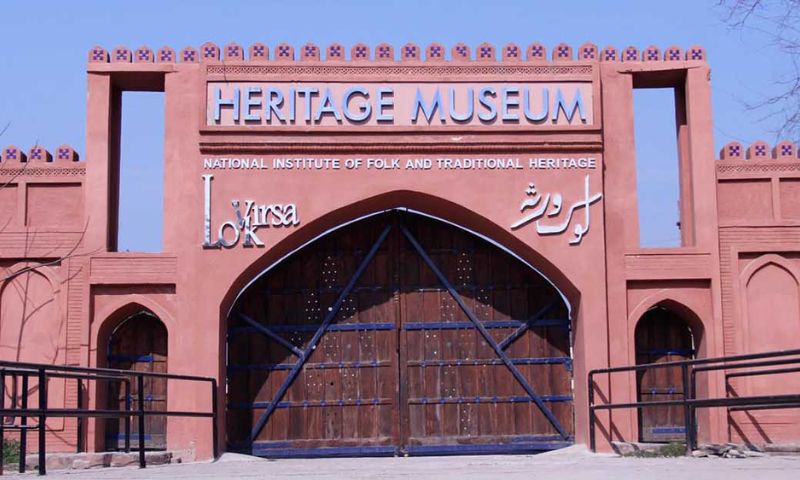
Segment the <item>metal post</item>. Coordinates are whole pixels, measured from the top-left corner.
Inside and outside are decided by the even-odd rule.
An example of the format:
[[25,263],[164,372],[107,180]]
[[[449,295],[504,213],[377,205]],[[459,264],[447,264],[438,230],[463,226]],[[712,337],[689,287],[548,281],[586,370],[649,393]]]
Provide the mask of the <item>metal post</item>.
[[594,399],[594,388],[593,375],[590,371],[588,378],[588,392],[589,414],[589,436],[590,450],[594,453],[596,450],[595,425],[596,418],[595,420]]
[[[77,445],[76,449],[77,453],[81,453],[82,449],[83,427],[83,417],[79,416],[77,418],[77,439],[76,443]],[[83,385],[82,379],[78,378],[77,381],[77,409],[82,409],[83,401],[83,397],[82,393]]]
[[29,375],[30,374],[24,373],[22,375],[22,386],[21,407],[22,411],[21,420],[21,424],[22,428],[20,432],[20,452],[19,473],[26,473],[26,463],[25,459],[27,455],[27,416],[25,413],[28,407]]
[[138,423],[139,455],[139,464],[140,468],[146,468],[145,451],[145,439],[144,432],[145,426],[144,403],[144,376],[140,374],[137,377],[137,390],[138,412]]
[[218,423],[217,425],[218,417],[217,383],[216,379],[212,379],[211,385],[212,395],[212,434],[213,456],[215,461],[219,455],[218,436]]
[[684,363],[681,366],[682,372],[683,400],[684,422],[687,454],[691,454],[692,449],[690,433],[692,426],[689,403],[689,382],[688,365]]
[[124,418],[124,448],[126,453],[130,453],[130,444],[131,422],[130,414],[131,410],[131,395],[130,378],[123,379],[125,408],[127,414]]
[[38,458],[39,464],[39,475],[46,475],[46,422],[47,400],[47,380],[44,368],[39,368],[38,372],[39,390],[39,407],[40,411],[38,428],[39,438]]
[[[691,404],[689,408],[692,427],[690,430],[688,425],[687,430],[689,434],[690,449],[693,451],[697,448],[697,424],[695,416],[695,408]],[[689,391],[691,400],[694,400],[697,394],[696,385],[696,370],[693,368],[690,375],[690,387]]]
[[[4,434],[5,416],[0,414],[0,475],[4,474],[3,473],[4,467],[4,445],[5,441]],[[0,369],[0,409],[5,409],[5,371]]]

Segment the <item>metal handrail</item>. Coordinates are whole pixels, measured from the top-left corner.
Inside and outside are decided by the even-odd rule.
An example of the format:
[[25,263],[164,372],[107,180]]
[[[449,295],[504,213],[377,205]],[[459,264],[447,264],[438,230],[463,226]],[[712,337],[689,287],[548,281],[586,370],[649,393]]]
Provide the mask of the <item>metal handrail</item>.
[[[596,369],[591,370],[588,375],[589,419],[589,441],[592,452],[596,450],[596,410],[635,409],[669,406],[683,406],[687,451],[693,450],[697,443],[697,428],[695,416],[695,410],[699,408],[725,407],[737,410],[756,409],[776,409],[800,407],[800,393],[792,394],[739,397],[726,397],[696,399],[696,374],[713,371],[799,364],[800,349],[794,349],[721,357],[707,358]],[[594,379],[596,375],[643,371],[670,367],[680,367],[682,372],[683,388],[683,399],[642,402],[610,403],[595,404],[595,384]],[[787,368],[730,373],[725,375],[726,385],[728,379],[735,377],[757,376],[800,372],[800,366]],[[776,359],[763,361],[762,359]]]
[[[214,459],[218,457],[218,417],[217,384],[216,378],[153,372],[139,372],[117,369],[51,365],[20,362],[0,361],[0,475],[3,475],[3,442],[5,429],[20,430],[20,454],[19,471],[24,474],[28,430],[38,430],[38,452],[39,474],[46,475],[46,422],[48,417],[63,418],[74,418],[78,420],[77,450],[82,452],[83,432],[83,419],[88,418],[120,418],[125,420],[125,451],[130,452],[130,427],[131,417],[138,418],[138,452],[140,468],[146,468],[145,443],[145,417],[150,416],[212,418],[212,447]],[[164,411],[144,410],[144,378],[159,378],[169,380],[210,383],[211,388],[211,411]],[[83,381],[120,381],[124,386],[125,410],[83,408]],[[67,380],[76,380],[78,384],[77,408],[51,408],[47,402],[47,386],[49,378],[63,378]],[[17,377],[22,379],[22,391],[20,406],[16,406],[16,394],[10,409],[5,406],[5,382],[7,376],[12,377],[16,388]],[[39,404],[37,408],[27,408],[29,377],[37,377]],[[131,408],[131,382],[134,378],[137,383],[137,398],[138,408],[134,413]],[[6,416],[20,417],[21,425],[6,426],[4,420]],[[28,417],[38,417],[38,424],[27,426]]]

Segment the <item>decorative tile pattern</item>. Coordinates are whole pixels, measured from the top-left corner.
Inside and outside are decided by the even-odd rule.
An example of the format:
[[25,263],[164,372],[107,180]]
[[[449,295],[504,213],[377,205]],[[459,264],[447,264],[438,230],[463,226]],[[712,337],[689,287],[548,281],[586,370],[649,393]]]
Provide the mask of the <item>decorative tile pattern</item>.
[[520,60],[522,52],[520,48],[516,44],[510,43],[504,46],[502,52],[502,57],[504,61],[515,60]]
[[124,46],[118,46],[113,49],[111,57],[111,63],[130,63],[132,55],[130,49]]
[[791,141],[785,141],[778,142],[773,150],[773,156],[778,159],[796,159],[795,146]]
[[419,60],[420,56],[420,49],[416,44],[412,43],[406,43],[402,48],[401,52],[401,56],[403,60]]
[[167,46],[162,46],[158,51],[156,55],[156,61],[159,63],[171,63],[176,61],[175,52],[173,49]]
[[287,43],[282,43],[275,47],[275,60],[294,60],[294,50],[292,46]]
[[57,149],[56,160],[61,161],[78,161],[79,157],[72,147],[68,145],[60,145]]
[[646,61],[660,61],[660,52],[658,47],[650,45],[646,48],[643,54],[643,59]]
[[20,149],[13,145],[9,145],[3,150],[2,159],[4,161],[13,161],[26,162],[27,160],[25,153],[20,150]]
[[618,57],[616,48],[612,46],[608,46],[603,49],[601,56],[601,61],[609,61],[613,62],[618,60]]
[[427,46],[426,53],[426,60],[431,61],[440,61],[444,60],[445,56],[445,47],[441,44],[437,43],[433,43]]
[[191,47],[185,47],[182,51],[181,49],[180,58],[181,62],[191,63],[195,63],[199,61],[198,51]]
[[572,60],[572,48],[568,45],[564,43],[560,43],[555,46],[552,55],[553,60],[557,61]]
[[386,43],[382,43],[377,46],[375,50],[375,59],[378,61],[390,61],[394,60],[394,52],[392,46]]
[[201,61],[205,63],[206,62],[212,62],[219,61],[220,57],[220,51],[219,47],[215,44],[211,42],[207,42],[200,46]]
[[547,55],[545,46],[539,43],[534,43],[529,45],[527,51],[527,60],[545,60]]
[[228,61],[230,60],[237,61],[244,61],[244,49],[239,45],[235,43],[228,43],[224,48],[224,60]]
[[153,52],[150,48],[145,46],[141,46],[135,50],[133,57],[135,63],[151,63],[154,61],[154,57]]
[[723,148],[720,155],[720,159],[743,159],[743,149],[741,144],[737,142],[728,142]]
[[763,141],[759,140],[751,144],[747,150],[747,158],[752,159],[757,159],[761,160],[766,159],[770,157],[769,152],[769,147],[767,143]]
[[702,61],[706,61],[706,55],[705,50],[703,47],[695,45],[689,48],[686,52],[686,60]]
[[345,56],[345,48],[341,44],[335,43],[328,46],[327,52],[326,59],[331,60],[344,60]]
[[369,60],[370,56],[370,52],[369,48],[366,44],[361,43],[354,45],[351,49],[351,59],[361,61],[365,60]]
[[451,52],[452,58],[455,60],[469,60],[471,56],[469,47],[463,43],[459,43],[452,47]]
[[301,59],[304,60],[316,60],[316,61],[320,60],[320,51],[319,47],[315,44],[311,43],[306,43],[301,49]]
[[496,60],[496,56],[494,46],[488,43],[482,43],[476,48],[477,58],[480,61],[487,61]]
[[269,48],[264,44],[259,42],[251,45],[249,49],[249,57],[250,61],[261,61],[268,60],[269,56]]
[[104,63],[108,62],[109,58],[108,52],[103,48],[98,46],[94,46],[90,51],[88,55],[88,61],[93,63],[97,62]]
[[639,51],[636,47],[632,46],[627,46],[624,50],[622,54],[622,60],[625,62],[632,62],[639,61]]
[[666,49],[664,53],[664,57],[663,57],[665,61],[681,61],[683,58],[683,53],[680,47],[675,46],[671,46]]
[[578,56],[579,60],[598,60],[598,50],[597,46],[591,43],[585,43],[579,47]]
[[29,151],[28,157],[33,161],[37,161],[52,162],[52,157],[50,153],[44,148],[40,146],[33,146]]

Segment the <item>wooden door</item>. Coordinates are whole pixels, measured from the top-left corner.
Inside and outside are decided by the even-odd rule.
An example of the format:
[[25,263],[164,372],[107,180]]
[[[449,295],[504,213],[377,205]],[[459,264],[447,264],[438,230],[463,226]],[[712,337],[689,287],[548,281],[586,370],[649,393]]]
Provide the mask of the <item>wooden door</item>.
[[254,282],[237,303],[229,322],[228,361],[228,448],[264,456],[372,455],[533,451],[565,446],[573,440],[569,314],[561,296],[542,276],[500,249],[455,227],[425,217],[395,212],[371,217],[334,232],[293,255]]
[[[107,362],[109,368],[128,370],[135,372],[148,372],[167,373],[167,332],[162,322],[150,312],[141,312],[125,320],[113,333],[109,341]],[[166,379],[144,377],[144,409],[155,411],[166,411],[167,389]],[[166,417],[158,416],[146,416],[145,421],[145,448],[155,450],[166,449]],[[124,419],[107,420],[106,435],[106,444],[108,449],[115,450],[124,448]],[[111,383],[109,389],[110,409],[124,409],[126,401],[124,389],[119,383]],[[131,377],[130,407],[134,410],[138,409],[138,389],[135,377]],[[138,446],[138,422],[132,417],[131,424],[131,448]]]
[[[694,358],[693,340],[691,331],[686,323],[675,313],[663,307],[657,307],[645,313],[637,325],[635,335],[637,364],[660,363],[684,360]],[[684,411],[682,406],[664,406],[641,409],[639,414],[640,432],[640,440],[644,442],[685,441],[685,428]],[[662,367],[638,372],[638,401],[683,400],[683,380],[681,367]]]

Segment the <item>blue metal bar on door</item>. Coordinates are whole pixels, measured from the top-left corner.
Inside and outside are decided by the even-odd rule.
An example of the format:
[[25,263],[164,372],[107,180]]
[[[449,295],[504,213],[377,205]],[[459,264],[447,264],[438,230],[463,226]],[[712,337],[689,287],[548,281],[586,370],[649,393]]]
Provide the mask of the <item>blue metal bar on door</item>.
[[[318,363],[308,363],[303,367],[307,370],[314,369],[350,369],[371,368],[386,367],[391,366],[391,362],[372,360],[374,361],[356,362],[340,362]],[[258,370],[262,371],[289,370],[293,368],[294,363],[282,363],[278,364],[272,363],[267,364],[253,364],[239,365],[233,364],[228,366],[229,371],[233,372],[238,371],[243,371]]]
[[[504,320],[482,321],[481,324],[488,329],[512,328],[551,327],[569,327],[569,321],[564,319],[540,319],[530,321],[508,320]],[[437,330],[460,329],[474,329],[475,325],[471,322],[404,322],[403,329],[411,331],[416,330]]]
[[[530,403],[535,400],[527,396],[520,396],[500,397],[494,396],[490,397],[484,396],[477,396],[475,397],[435,397],[429,398],[423,397],[413,398],[409,398],[408,403],[413,404],[478,404],[482,403],[487,404],[510,403]],[[541,400],[545,402],[569,402],[573,401],[572,395],[540,395]]]
[[[433,359],[431,360],[415,360],[406,362],[408,366],[417,367],[471,366],[498,365],[505,365],[501,359],[471,359],[441,360]],[[571,369],[572,359],[568,357],[533,357],[529,358],[517,358],[511,359],[512,363],[516,365],[535,365],[558,364],[564,364],[569,369]]]
[[488,343],[522,387],[555,429],[565,439],[569,437],[568,433],[526,379],[512,362],[485,327],[481,323],[452,285],[435,264],[413,235],[404,225],[400,225],[401,231],[424,261],[433,272],[443,286],[447,289],[451,296]]
[[259,332],[265,335],[290,351],[297,356],[301,356],[303,352],[296,346],[274,332],[266,326],[257,322],[248,316],[240,312],[237,312],[238,317],[243,321],[248,324]]
[[[328,332],[345,331],[375,331],[392,330],[397,326],[393,323],[382,323],[360,324],[340,324],[330,325],[327,330]],[[319,328],[320,324],[281,324],[277,325],[269,325],[269,329],[275,333],[289,333],[314,332]],[[256,327],[250,326],[237,326],[228,330],[230,335],[252,333],[260,331]]]
[[369,251],[367,255],[363,258],[355,272],[341,292],[332,306],[328,307],[326,315],[319,327],[300,355],[297,362],[290,371],[287,377],[281,385],[266,409],[257,421],[251,432],[249,440],[251,444],[257,437],[292,383],[295,379],[310,355],[314,350],[341,307],[343,303],[389,234],[391,229],[391,225],[387,225]]

